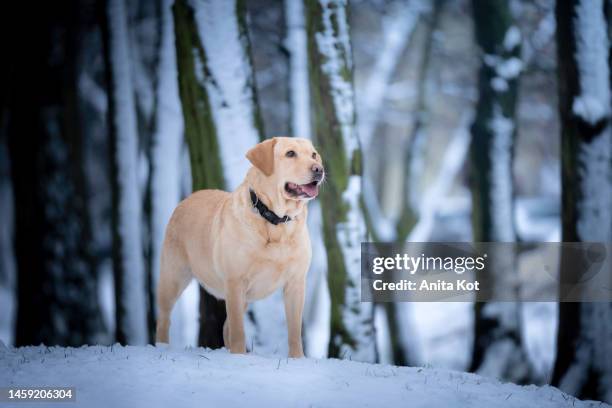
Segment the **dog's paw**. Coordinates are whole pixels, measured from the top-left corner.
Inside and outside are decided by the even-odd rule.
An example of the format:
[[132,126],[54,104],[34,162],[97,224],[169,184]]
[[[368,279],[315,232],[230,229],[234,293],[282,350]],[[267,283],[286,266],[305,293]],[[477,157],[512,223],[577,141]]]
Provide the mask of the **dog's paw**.
[[234,344],[230,345],[230,353],[235,354],[246,354],[246,347],[244,343],[240,344]]
[[294,350],[289,352],[289,358],[303,358],[305,357],[303,351],[301,350]]

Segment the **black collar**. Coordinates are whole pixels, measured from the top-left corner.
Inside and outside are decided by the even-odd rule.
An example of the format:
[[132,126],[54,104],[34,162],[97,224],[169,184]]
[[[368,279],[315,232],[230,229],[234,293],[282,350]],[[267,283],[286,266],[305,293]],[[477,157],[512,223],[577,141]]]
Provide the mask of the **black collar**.
[[261,216],[269,222],[274,225],[281,223],[285,223],[291,221],[291,217],[285,215],[284,217],[280,217],[268,208],[257,196],[254,191],[250,189],[250,196],[253,208],[257,210]]

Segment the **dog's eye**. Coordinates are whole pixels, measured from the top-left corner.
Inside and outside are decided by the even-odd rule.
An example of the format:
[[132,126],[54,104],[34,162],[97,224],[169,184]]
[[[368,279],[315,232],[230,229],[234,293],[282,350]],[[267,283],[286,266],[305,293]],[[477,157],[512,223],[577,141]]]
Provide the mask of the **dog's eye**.
[[312,153],[312,158],[315,159],[317,158],[317,153],[315,152]]
[[292,150],[286,152],[286,157],[291,157],[289,158],[295,157],[297,156],[296,152]]

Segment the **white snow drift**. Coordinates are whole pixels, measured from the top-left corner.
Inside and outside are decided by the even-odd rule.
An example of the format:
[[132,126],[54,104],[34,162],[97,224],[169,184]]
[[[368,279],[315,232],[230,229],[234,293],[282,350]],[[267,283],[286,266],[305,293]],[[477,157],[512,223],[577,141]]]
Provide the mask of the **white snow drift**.
[[[502,383],[475,375],[445,370],[401,367],[356,362],[345,360],[289,359],[269,358],[253,354],[245,355],[231,355],[227,351],[196,348],[179,349],[148,346],[114,347],[98,346],[77,348],[45,347],[6,348],[0,341],[0,387],[21,386],[52,386],[75,387],[77,401],[73,407],[203,407],[312,407],[350,407],[409,406],[413,408],[424,407],[573,407],[608,406],[602,403],[580,401],[552,387],[520,386]],[[58,406],[57,402],[47,405]],[[46,403],[36,403],[42,407]]]

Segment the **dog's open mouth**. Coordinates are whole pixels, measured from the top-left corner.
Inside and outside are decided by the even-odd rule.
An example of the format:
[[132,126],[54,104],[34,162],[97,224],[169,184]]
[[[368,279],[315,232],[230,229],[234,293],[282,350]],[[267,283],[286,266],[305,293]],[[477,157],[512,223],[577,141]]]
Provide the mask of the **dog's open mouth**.
[[307,184],[297,184],[289,182],[285,183],[285,191],[291,196],[297,198],[314,198],[318,195],[319,187],[319,181],[313,181]]

